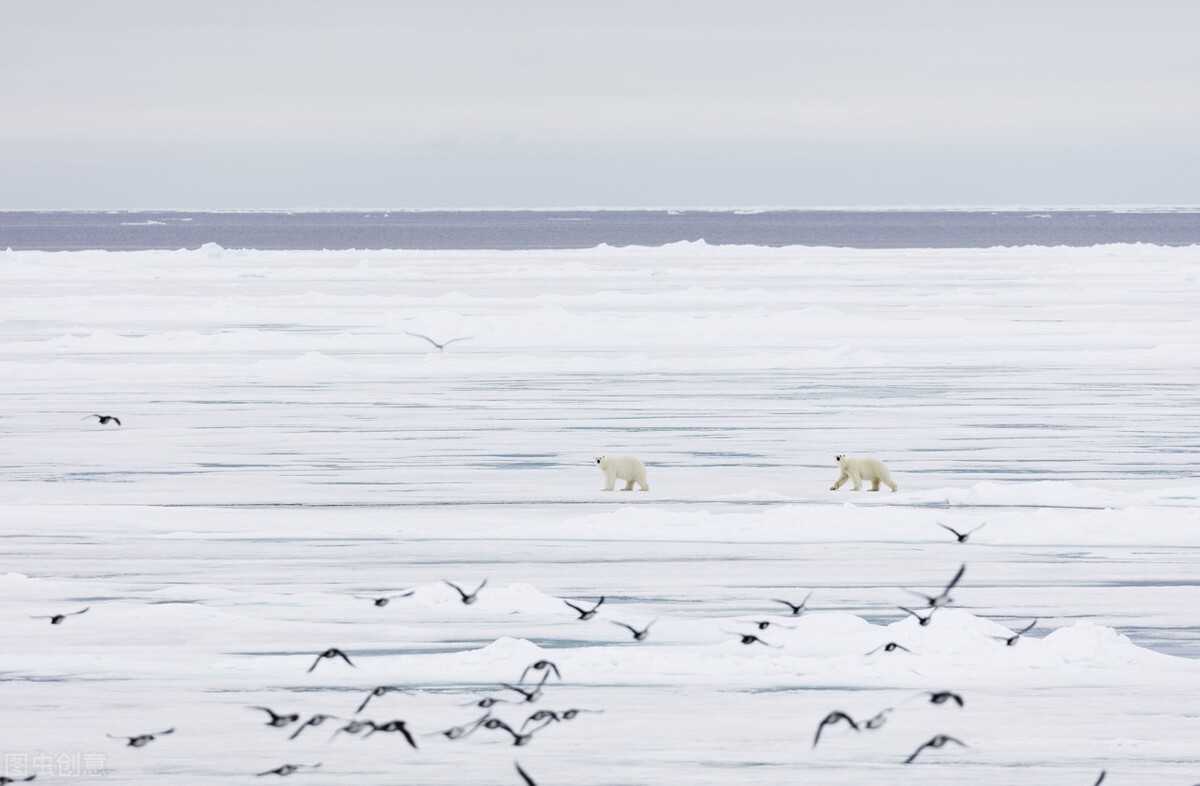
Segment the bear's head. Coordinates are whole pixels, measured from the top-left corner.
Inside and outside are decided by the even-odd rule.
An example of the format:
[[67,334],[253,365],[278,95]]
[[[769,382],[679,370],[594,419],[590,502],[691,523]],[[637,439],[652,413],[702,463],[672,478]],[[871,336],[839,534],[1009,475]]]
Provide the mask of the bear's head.
[[594,462],[598,465],[602,464],[603,461],[605,457],[604,456],[594,457]]
[[839,455],[835,456],[835,460],[840,463],[846,457],[843,453],[843,455]]

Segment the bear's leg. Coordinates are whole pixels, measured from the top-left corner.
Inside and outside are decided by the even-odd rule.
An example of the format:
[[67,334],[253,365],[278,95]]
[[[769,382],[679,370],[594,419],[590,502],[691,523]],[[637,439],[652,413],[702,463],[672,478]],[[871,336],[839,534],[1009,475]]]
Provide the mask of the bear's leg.
[[850,478],[853,484],[853,491],[860,491],[862,486],[860,474],[857,469],[852,469],[850,473]]
[[873,479],[872,483],[871,492],[878,492],[880,489],[880,480],[878,477]]
[[649,488],[648,483],[644,474],[637,478],[637,482],[639,486],[641,491],[648,492]]
[[627,482],[622,491],[628,491],[633,490],[634,481],[631,477]]
[[887,484],[891,489],[893,493],[897,491],[898,489],[898,485],[894,483],[894,481],[889,480]]
[[849,475],[844,471],[841,471],[837,480],[834,485],[829,489],[832,491],[836,491],[849,479]]
[[611,471],[605,471],[605,491],[614,491],[616,476],[615,470]]

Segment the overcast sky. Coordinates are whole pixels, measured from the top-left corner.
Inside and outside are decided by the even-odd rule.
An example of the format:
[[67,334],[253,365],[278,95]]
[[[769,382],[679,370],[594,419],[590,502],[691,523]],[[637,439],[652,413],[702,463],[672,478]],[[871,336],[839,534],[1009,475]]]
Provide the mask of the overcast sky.
[[1200,204],[1200,3],[1183,0],[1019,1],[649,2],[491,0],[486,2],[172,0],[0,0],[0,209],[405,207]]

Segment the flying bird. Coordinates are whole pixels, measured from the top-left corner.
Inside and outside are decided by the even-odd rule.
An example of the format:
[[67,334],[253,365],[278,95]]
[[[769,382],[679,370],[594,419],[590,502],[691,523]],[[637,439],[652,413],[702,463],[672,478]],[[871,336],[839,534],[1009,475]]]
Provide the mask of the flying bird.
[[345,653],[339,649],[335,648],[330,648],[319,654],[314,661],[307,673],[311,673],[323,659],[329,659],[337,657],[341,657],[346,663],[353,667],[355,666]]
[[258,777],[275,774],[273,775],[287,776],[292,774],[303,768],[317,768],[321,767],[321,762],[313,765],[297,764],[286,764],[271,770],[265,772],[257,773]]
[[11,783],[32,781],[37,777],[36,774],[22,778],[18,778],[6,776],[0,776],[0,786],[6,786]]
[[580,713],[593,713],[597,714],[605,712],[601,710],[579,709],[574,708],[563,711],[561,716],[563,720],[572,720]]
[[372,721],[368,720],[353,720],[343,727],[335,731],[330,740],[334,739],[338,733],[345,732],[352,735],[356,735],[368,727],[374,728],[376,724]]
[[1006,646],[1014,646],[1020,637],[1035,627],[1039,620],[1035,619],[1031,623],[1011,637],[994,637],[992,638],[1004,639],[1006,643]]
[[886,722],[889,714],[894,708],[887,708],[882,710],[863,724],[866,729],[871,730],[877,729],[883,726]]
[[487,583],[487,579],[484,579],[474,592],[468,594],[457,585],[447,580],[442,581],[455,589],[461,595],[461,602],[465,605],[470,605],[476,602],[477,596]]
[[548,720],[543,725],[536,728],[527,733],[518,733],[501,720],[493,718],[486,721],[483,725],[485,728],[493,730],[498,728],[507,731],[513,738],[513,742],[514,746],[523,746],[529,743],[532,739],[534,734],[553,721]]
[[531,703],[536,701],[542,694],[542,689],[549,677],[549,672],[545,672],[542,679],[532,690],[526,690],[525,688],[508,684],[501,684],[504,687],[524,695],[524,703]]
[[167,730],[150,734],[137,735],[132,737],[116,736],[110,734],[106,735],[114,739],[124,739],[128,740],[127,747],[133,747],[138,748],[143,747],[153,741],[156,737],[168,735],[174,733],[174,727]]
[[756,626],[758,630],[766,630],[772,626],[778,627],[790,630],[796,630],[795,626],[782,625],[768,620],[753,620],[749,621]]
[[378,732],[397,732],[403,735],[407,742],[415,749],[418,747],[412,735],[407,728],[405,722],[400,720],[394,720],[383,724],[373,724],[371,729],[364,737],[364,739]]
[[370,691],[366,697],[355,711],[354,715],[363,711],[372,698],[379,697],[391,692],[405,692],[400,688],[389,686],[379,686]]
[[440,343],[429,337],[424,335],[406,331],[408,335],[421,338],[425,340],[435,347],[441,352],[450,344],[460,341],[470,340],[474,337],[459,337],[450,339]]
[[756,643],[775,648],[781,648],[782,645],[771,645],[755,635],[723,630],[723,632],[740,637],[740,643],[744,645],[750,645]]
[[930,610],[929,614],[923,617],[917,612],[905,607],[898,607],[899,609],[904,611],[913,616],[917,619],[920,626],[928,626],[937,607]]
[[774,602],[781,603],[789,607],[792,616],[800,616],[806,611],[806,605],[814,592],[810,591],[803,601],[799,604],[795,604],[787,600],[777,599],[772,599]]
[[371,600],[374,606],[379,607],[386,607],[391,600],[412,596],[416,590],[409,590],[398,594],[383,596],[373,596],[355,595],[356,598]]
[[440,732],[435,732],[431,734],[444,736],[450,740],[455,740],[467,736],[472,733],[492,717],[487,713],[468,726],[455,726]]
[[67,613],[51,615],[28,615],[34,619],[49,619],[51,625],[59,625],[69,616],[73,616],[83,614],[89,610],[90,606],[78,611]]
[[98,418],[101,425],[106,425],[111,422],[115,422],[117,426],[121,426],[121,421],[116,416],[93,414],[80,419],[87,419],[93,417]]
[[882,649],[886,652],[892,652],[898,649],[911,653],[912,651],[905,647],[895,642],[889,642],[866,653],[867,656],[874,654]]
[[334,719],[339,719],[334,716],[318,713],[311,717],[298,727],[296,731],[288,739],[295,739],[301,734],[304,729],[310,726],[320,726],[325,720]]
[[939,734],[929,740],[916,749],[904,762],[906,764],[912,763],[923,750],[927,748],[937,749],[942,747],[946,744],[952,742],[962,747],[969,747],[955,738],[945,735]]
[[536,671],[542,671],[547,670],[543,677],[543,684],[548,677],[551,670],[558,680],[562,679],[556,664],[547,660],[540,660],[526,667],[517,683],[522,685],[527,675],[531,670]]
[[930,692],[924,695],[930,696],[930,703],[937,705],[943,704],[948,701],[952,701],[957,704],[960,708],[964,706],[964,701],[961,695],[950,691],[940,691],[938,692]]
[[650,622],[646,624],[645,628],[640,631],[633,627],[627,624],[615,621],[610,621],[614,624],[625,628],[630,631],[633,635],[634,640],[641,641],[645,639],[651,626],[657,619],[656,618]]
[[943,591],[938,596],[930,596],[910,590],[905,590],[909,593],[926,599],[929,606],[935,609],[949,604],[953,599],[948,595],[961,579],[965,571],[965,562]]
[[577,612],[580,620],[588,620],[593,618],[596,614],[598,609],[605,601],[605,597],[601,596],[600,598],[590,610],[586,610],[564,599],[564,603]]
[[300,716],[296,714],[281,715],[274,712],[267,707],[255,706],[250,708],[267,712],[270,716],[270,720],[265,724],[272,727],[284,727],[294,722],[298,721]]
[[860,730],[858,724],[848,715],[839,711],[833,711],[823,718],[818,726],[812,747],[815,748],[819,742],[820,737],[824,728],[843,720],[852,728],[856,731]]
[[1106,775],[1106,770],[1102,770],[1098,778],[1095,782],[1093,786],[1100,786],[1105,779]]
[[959,543],[964,543],[968,541],[969,536],[986,526],[986,522],[971,530],[964,533],[959,532],[953,528],[939,522],[937,522],[939,526],[953,534]]

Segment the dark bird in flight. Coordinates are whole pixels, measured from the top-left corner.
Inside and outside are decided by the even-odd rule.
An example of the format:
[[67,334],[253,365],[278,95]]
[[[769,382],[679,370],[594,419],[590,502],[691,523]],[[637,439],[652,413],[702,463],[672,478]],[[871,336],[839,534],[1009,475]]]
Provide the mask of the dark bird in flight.
[[871,655],[882,649],[886,652],[892,652],[898,649],[911,653],[912,651],[905,647],[895,642],[889,642],[870,651],[866,655]]
[[593,618],[596,614],[598,609],[605,601],[605,597],[601,596],[600,598],[590,610],[585,610],[571,602],[564,600],[564,603],[577,612],[580,620],[588,620]]
[[121,426],[121,421],[116,416],[106,415],[92,414],[81,419],[86,419],[92,417],[98,418],[101,425],[106,425],[113,421],[117,426]]
[[920,626],[927,626],[929,625],[933,615],[937,611],[937,606],[930,610],[929,614],[923,617],[917,612],[905,607],[898,607],[899,609],[904,611],[913,616],[917,619]]
[[930,596],[910,590],[905,590],[912,594],[926,599],[929,606],[935,609],[949,604],[953,601],[949,594],[961,579],[965,571],[965,564],[963,564],[953,578],[941,593],[936,596]]
[[378,732],[396,732],[401,733],[412,748],[417,749],[417,745],[412,735],[407,728],[405,722],[400,720],[394,720],[383,724],[373,724],[371,729],[364,737],[364,739]]
[[124,739],[128,740],[127,747],[133,747],[138,748],[143,747],[148,744],[159,736],[168,735],[174,733],[174,727],[164,731],[130,737],[116,736],[110,734],[106,735],[114,739]]
[[0,776],[0,786],[5,786],[12,783],[33,781],[37,777],[36,774],[21,778],[17,778],[6,776]]
[[950,691],[940,691],[938,692],[930,692],[926,694],[930,697],[930,703],[937,705],[943,704],[948,701],[952,701],[957,704],[960,708],[964,706],[964,701],[961,695]]
[[781,648],[781,645],[772,645],[766,642],[754,634],[748,634],[731,631],[722,631],[740,638],[740,643],[744,645],[750,645],[756,643],[775,648]]
[[645,628],[640,631],[633,627],[627,624],[615,621],[610,621],[614,624],[625,628],[630,631],[633,635],[634,640],[641,641],[645,639],[648,634],[650,628],[657,619],[657,618],[646,624]]
[[886,708],[878,713],[863,724],[866,729],[871,730],[877,729],[883,726],[886,722],[889,714],[893,708]]
[[800,604],[795,604],[787,600],[777,599],[772,599],[774,602],[781,603],[789,607],[792,616],[800,616],[805,612],[807,604],[813,593],[811,590],[810,592]]
[[937,522],[939,526],[953,534],[959,543],[964,543],[968,541],[969,536],[986,526],[986,523],[980,525],[972,530],[962,533],[944,524]]
[[258,777],[269,775],[287,776],[292,774],[303,768],[320,768],[321,762],[313,765],[297,764],[286,764],[271,770],[265,772],[257,773]]
[[462,738],[472,733],[492,717],[490,713],[486,713],[475,721],[467,726],[455,726],[440,732],[435,732],[432,734],[444,736],[450,740],[454,740]]
[[379,697],[391,692],[405,692],[400,688],[389,686],[379,686],[370,691],[366,697],[355,711],[354,715],[363,711],[372,698]]
[[374,728],[376,724],[372,721],[368,720],[353,720],[343,727],[335,731],[330,740],[336,737],[338,733],[345,732],[352,735],[356,735],[368,727]]
[[30,615],[31,618],[36,619],[49,619],[51,625],[59,625],[69,616],[73,616],[82,614],[88,611],[90,606],[75,612],[51,615]]
[[531,703],[536,701],[542,694],[542,689],[549,677],[549,672],[545,672],[542,679],[532,690],[526,690],[525,688],[508,684],[502,684],[503,687],[521,694],[524,698],[524,703]]
[[[536,671],[549,670],[552,671],[556,678],[561,679],[561,675],[555,663],[546,660],[540,660],[526,667],[517,683],[522,685],[526,677],[531,670]],[[543,684],[549,675],[548,671],[543,675]]]
[[484,587],[487,583],[487,579],[484,580],[475,591],[469,594],[463,591],[460,587],[453,583],[446,580],[442,581],[456,590],[460,594],[462,603],[468,605],[475,603],[478,594]]
[[306,727],[313,726],[313,727],[321,725],[325,720],[334,719],[339,719],[333,716],[318,713],[311,717],[298,727],[296,731],[288,739],[296,739]]
[[493,718],[486,721],[483,726],[488,729],[492,730],[500,728],[506,731],[513,737],[513,741],[514,746],[523,746],[529,743],[532,739],[534,734],[553,721],[548,720],[543,725],[536,728],[527,733],[518,733],[501,720]]
[[753,620],[752,623],[756,626],[758,630],[766,630],[772,626],[778,627],[790,630],[796,629],[795,626],[788,626],[766,620]]
[[521,728],[522,732],[530,722],[537,722],[549,719],[549,722],[559,722],[563,719],[557,712],[550,710],[540,710],[531,714],[522,724]]
[[346,663],[353,667],[354,665],[345,653],[336,648],[330,648],[319,654],[314,661],[307,673],[311,673],[323,659],[328,659],[337,657],[341,657]]
[[1100,786],[1105,779],[1106,775],[1106,770],[1102,770],[1098,778],[1095,782],[1094,786]]
[[409,590],[395,595],[383,596],[373,596],[355,595],[356,598],[371,600],[376,607],[386,607],[391,600],[412,596],[416,590]]
[[274,727],[284,727],[294,722],[298,721],[300,716],[296,714],[281,715],[275,713],[267,707],[255,706],[251,709],[261,710],[266,712],[270,715],[270,719],[266,725]]
[[470,340],[474,337],[456,337],[440,343],[429,337],[424,335],[406,331],[408,335],[421,338],[425,340],[438,349],[439,352],[444,351],[445,347],[453,343],[465,340]]
[[1035,619],[1031,623],[1011,637],[992,637],[995,638],[1004,639],[1006,643],[1006,646],[1014,646],[1022,635],[1028,632],[1035,627],[1039,620]]
[[580,713],[593,713],[597,714],[605,712],[602,710],[579,709],[573,708],[565,711],[561,713],[562,720],[572,720]]
[[929,740],[916,749],[904,762],[906,764],[912,763],[924,749],[929,748],[938,749],[951,742],[963,747],[969,747],[955,738],[945,735],[939,734]]
[[516,702],[508,700],[489,696],[477,701],[469,702],[468,704],[459,706],[475,706],[481,708],[487,709],[499,703],[524,703],[522,702]]
[[526,785],[527,786],[538,786],[529,774],[524,771],[518,763],[514,762],[517,771],[520,776]]
[[858,724],[848,715],[839,711],[833,711],[823,718],[818,726],[812,747],[816,748],[824,728],[843,720],[847,723],[856,731],[860,730]]

